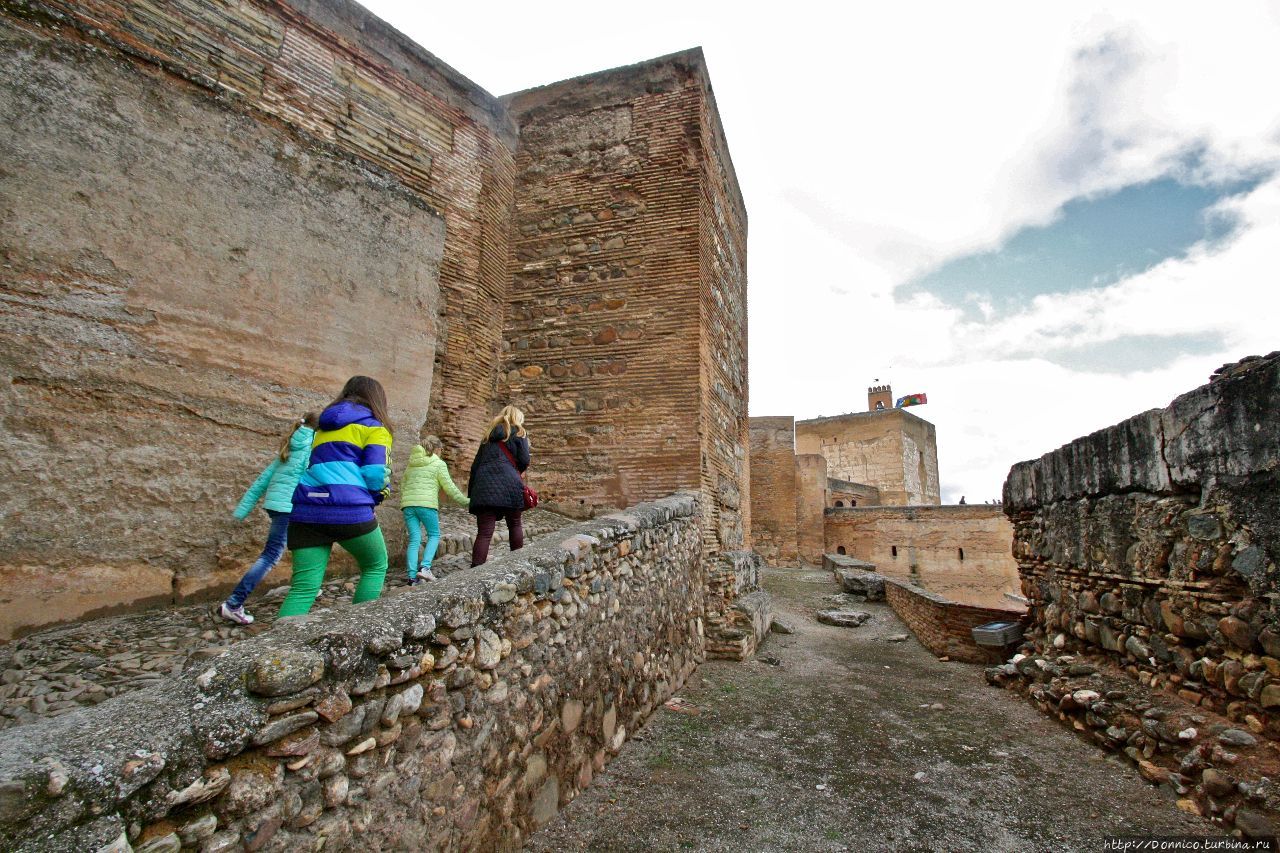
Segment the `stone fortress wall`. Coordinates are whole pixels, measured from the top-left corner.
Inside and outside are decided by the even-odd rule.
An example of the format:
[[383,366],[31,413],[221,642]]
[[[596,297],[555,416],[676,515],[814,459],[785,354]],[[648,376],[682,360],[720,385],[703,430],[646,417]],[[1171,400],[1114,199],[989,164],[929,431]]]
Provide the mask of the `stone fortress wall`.
[[[480,568],[356,608],[281,625],[148,690],[0,734],[0,847],[13,851],[118,850],[513,849],[583,789],[654,710],[677,690],[704,654],[703,618],[706,581],[696,495],[687,493],[584,522]],[[749,567],[751,554],[730,561]]]
[[796,453],[820,453],[827,459],[829,476],[836,479],[871,485],[878,489],[881,503],[885,505],[937,505],[940,501],[936,431],[932,424],[902,409],[871,411],[796,421]]
[[810,564],[820,564],[824,553],[824,510],[829,501],[829,489],[832,482],[826,475],[827,467],[826,459],[819,454],[800,454],[795,457],[796,483],[796,501],[795,505],[797,552],[800,559]]
[[752,548],[773,565],[788,564],[796,560],[798,552],[797,530],[802,514],[798,498],[798,459],[794,450],[794,419],[788,416],[776,417],[751,417],[750,422],[750,465],[752,512]]
[[1274,790],[1274,746],[1280,738],[1280,614],[1277,610],[1280,557],[1280,435],[1275,414],[1280,405],[1280,352],[1222,367],[1207,384],[1177,398],[1165,409],[1148,411],[1012,468],[1004,487],[1004,509],[1013,523],[1022,588],[1030,603],[1028,642],[1019,657],[986,672],[989,681],[1026,692],[1035,705],[1107,749],[1126,755],[1145,778],[1176,793],[1181,808],[1233,826],[1249,837],[1274,837],[1280,797]]
[[742,548],[746,523],[746,216],[700,52],[696,50],[508,96],[503,100],[520,129],[506,348],[499,396],[538,414],[540,478],[550,508],[579,516],[692,487],[703,491],[707,547]]
[[1280,614],[1277,610],[1277,567],[1280,563],[1280,435],[1274,415],[1280,405],[1280,354],[1230,367],[1208,384],[1179,397],[1166,409],[1149,411],[1013,468],[1004,486],[1004,509],[1014,524],[1016,555],[1037,644],[1099,652],[1142,675],[1145,683],[1176,689],[1184,698],[1210,709],[1253,713],[1273,738],[1280,730]]
[[[259,525],[233,525],[228,513],[295,415],[324,405],[348,375],[359,371],[383,379],[394,407],[395,462],[402,463],[421,424],[442,436],[456,478],[462,479],[484,423],[498,405],[514,399],[528,410],[536,460],[530,478],[561,509],[584,515],[690,487],[703,493],[707,552],[741,547],[750,523],[746,457],[745,217],[701,54],[694,51],[498,100],[360,7],[345,0],[221,3],[210,0],[79,2],[0,2],[5,112],[20,117],[0,145],[17,168],[1,172],[4,258],[0,411],[8,493],[0,542],[0,636],[115,606],[220,594],[234,582],[261,541]],[[379,512],[397,550],[398,512],[390,505]]]
[[958,603],[990,608],[1021,609],[1018,564],[1012,556],[1013,528],[999,505],[966,505],[962,506],[862,507],[827,510],[825,521],[826,553],[843,554],[875,565],[878,573],[918,585]]
[[835,478],[829,478],[827,482],[827,493],[826,508],[862,507],[882,505],[879,489],[874,486],[842,480]]

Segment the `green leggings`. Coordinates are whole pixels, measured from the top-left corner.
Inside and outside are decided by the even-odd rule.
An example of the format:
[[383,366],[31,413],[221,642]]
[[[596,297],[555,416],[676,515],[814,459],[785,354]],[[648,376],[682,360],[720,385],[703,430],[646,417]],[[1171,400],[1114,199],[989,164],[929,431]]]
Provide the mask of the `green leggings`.
[[[332,546],[297,548],[292,551],[292,576],[290,589],[280,608],[279,617],[307,614],[318,594],[329,560]],[[383,535],[380,529],[337,543],[355,558],[361,574],[353,596],[353,604],[380,598],[388,565],[388,555]]]

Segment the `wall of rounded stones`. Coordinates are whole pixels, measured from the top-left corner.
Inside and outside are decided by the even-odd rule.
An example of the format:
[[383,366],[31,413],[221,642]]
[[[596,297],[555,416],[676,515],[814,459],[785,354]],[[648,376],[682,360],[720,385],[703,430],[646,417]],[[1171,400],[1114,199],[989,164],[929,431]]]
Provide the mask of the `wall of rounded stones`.
[[0,845],[9,850],[228,850],[366,849],[512,849],[579,792],[659,704],[669,698],[704,656],[702,550],[696,495],[683,493],[564,529],[557,544],[535,544],[493,562],[388,599],[284,622],[156,687],[0,735]]

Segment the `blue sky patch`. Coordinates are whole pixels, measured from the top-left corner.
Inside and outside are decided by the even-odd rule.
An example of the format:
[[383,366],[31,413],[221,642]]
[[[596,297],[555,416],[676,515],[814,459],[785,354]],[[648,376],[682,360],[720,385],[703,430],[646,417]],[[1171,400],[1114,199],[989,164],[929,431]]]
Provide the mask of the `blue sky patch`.
[[964,308],[968,319],[981,320],[980,302],[989,302],[998,317],[1026,306],[1036,295],[1071,292],[1106,286],[1149,269],[1167,259],[1181,256],[1198,243],[1219,241],[1231,233],[1236,223],[1208,211],[1217,201],[1249,191],[1259,183],[1258,179],[1214,186],[1186,184],[1167,178],[1125,188],[1109,195],[1069,201],[1051,225],[1021,229],[996,251],[959,257],[905,284],[895,292],[899,300],[923,291],[932,294],[948,305]]
[[1121,374],[1165,368],[1181,357],[1189,355],[1205,355],[1227,351],[1225,336],[1219,332],[1200,332],[1180,335],[1137,334],[1124,336],[1094,344],[1055,349],[1040,354],[1044,359],[1067,369],[1098,373]]

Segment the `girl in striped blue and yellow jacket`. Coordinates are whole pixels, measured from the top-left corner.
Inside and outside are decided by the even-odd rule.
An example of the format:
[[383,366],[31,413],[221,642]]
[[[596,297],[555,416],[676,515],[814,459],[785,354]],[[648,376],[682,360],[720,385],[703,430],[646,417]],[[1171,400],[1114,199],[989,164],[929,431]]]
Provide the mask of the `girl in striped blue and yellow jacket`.
[[347,382],[338,398],[320,414],[318,430],[314,436],[309,464],[294,492],[287,541],[293,557],[293,575],[290,589],[281,606],[280,617],[300,615],[310,611],[324,577],[334,542],[353,555],[361,571],[353,598],[354,604],[379,598],[388,565],[387,549],[373,509],[386,495],[390,477],[388,461],[393,437],[387,428],[386,397],[380,382],[358,375]]

